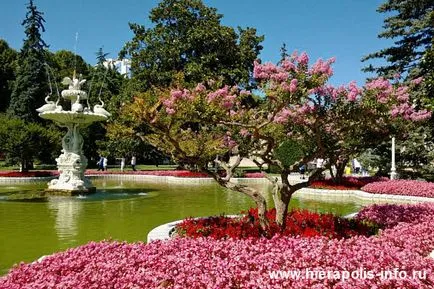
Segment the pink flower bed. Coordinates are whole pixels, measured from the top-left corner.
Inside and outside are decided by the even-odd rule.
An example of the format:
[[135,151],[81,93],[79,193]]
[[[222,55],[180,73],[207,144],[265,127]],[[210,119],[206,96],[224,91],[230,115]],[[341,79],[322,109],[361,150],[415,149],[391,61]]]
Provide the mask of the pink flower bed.
[[[0,278],[0,289],[37,288],[318,288],[405,288],[410,289],[423,288],[433,288],[434,280],[434,260],[425,256],[434,248],[434,213],[433,205],[403,206],[402,213],[412,213],[412,208],[418,212],[427,206],[427,215],[423,216],[416,214],[414,222],[408,223],[402,222],[385,230],[378,236],[366,237],[358,236],[347,239],[281,237],[237,240],[232,239],[218,240],[207,238],[179,238],[164,242],[159,241],[149,244],[137,243],[133,244],[113,242],[92,243],[49,256],[40,262],[32,264],[21,264],[11,270],[7,276]],[[319,270],[329,272],[372,272],[372,278],[327,278],[299,279],[295,278],[279,279],[271,278],[270,272],[274,270],[300,270],[305,273],[306,268],[310,271]],[[380,273],[395,270],[406,272],[407,278],[381,278]],[[376,206],[365,210],[366,217],[371,217],[378,213],[387,211],[387,207]],[[415,271],[423,272],[419,277],[411,278]],[[400,213],[398,207],[394,213]]]
[[366,185],[361,188],[361,190],[371,193],[376,194],[383,194],[404,195],[408,196],[429,197],[434,197],[434,183],[430,182],[411,180],[391,180],[387,181],[383,181],[371,183]]
[[428,203],[424,203],[426,204],[410,205],[385,204],[379,205],[375,204],[370,206],[364,207],[362,210],[358,212],[356,219],[361,220],[369,220],[383,227],[390,228],[402,222],[405,223],[416,223],[425,218],[434,218],[434,204]]
[[366,185],[370,183],[375,182],[387,180],[387,178],[381,177],[354,177],[343,177],[340,183],[335,183],[330,177],[329,179],[313,181],[310,186],[312,188],[322,189],[339,190],[357,190]]
[[254,172],[250,173],[246,172],[245,174],[244,172],[244,177],[247,178],[261,178],[265,177],[265,174],[262,172]]
[[203,173],[197,172],[193,172],[186,170],[171,170],[149,171],[129,171],[125,172],[113,171],[103,171],[91,170],[87,170],[85,175],[95,175],[116,174],[126,174],[141,175],[162,176],[184,177],[189,178],[199,178],[210,177]]

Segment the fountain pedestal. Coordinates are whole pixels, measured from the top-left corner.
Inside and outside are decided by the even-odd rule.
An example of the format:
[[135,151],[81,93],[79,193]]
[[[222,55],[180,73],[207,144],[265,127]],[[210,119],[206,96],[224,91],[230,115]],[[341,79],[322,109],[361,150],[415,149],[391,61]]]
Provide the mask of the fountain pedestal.
[[[84,175],[88,162],[83,153],[83,147],[84,139],[80,133],[80,129],[87,127],[93,122],[106,120],[109,115],[102,107],[104,105],[95,105],[94,111],[91,111],[89,107],[83,107],[80,101],[87,98],[86,92],[80,90],[80,86],[86,80],[80,80],[73,77],[73,79],[65,78],[64,83],[69,84],[69,89],[62,91],[62,96],[71,101],[71,111],[64,111],[61,106],[50,104],[47,99],[47,104],[38,109],[40,117],[45,119],[54,121],[57,125],[68,128],[62,140],[62,154],[56,159],[58,170],[60,174],[58,179],[55,179],[48,183],[48,191],[54,191],[58,194],[73,195],[90,193],[96,191],[90,181]],[[47,106],[46,110],[42,109]]]

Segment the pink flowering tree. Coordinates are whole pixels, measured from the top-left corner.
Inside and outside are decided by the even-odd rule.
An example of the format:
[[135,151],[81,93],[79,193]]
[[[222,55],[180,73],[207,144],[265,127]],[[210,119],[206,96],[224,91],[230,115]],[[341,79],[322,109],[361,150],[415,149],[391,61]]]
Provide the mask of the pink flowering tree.
[[[162,151],[170,155],[175,162],[193,167],[211,176],[221,185],[234,191],[240,192],[250,197],[255,203],[258,208],[261,226],[265,229],[268,224],[265,217],[266,203],[264,196],[254,188],[241,184],[235,184],[230,181],[243,157],[247,157],[255,139],[250,139],[243,137],[245,132],[242,127],[225,125],[229,121],[244,123],[249,119],[256,103],[250,93],[235,87],[224,86],[220,88],[216,82],[210,82],[198,85],[192,89],[178,88],[167,90],[154,89],[135,97],[133,103],[124,108],[124,114],[132,117],[136,124],[147,123],[152,131],[139,134],[147,141]],[[232,154],[238,155],[235,163],[229,165],[227,157]],[[224,173],[218,170],[217,166],[224,169]]]
[[[428,119],[432,113],[426,110],[416,110],[411,103],[410,93],[421,81],[417,80],[407,85],[397,82],[393,83],[388,80],[382,78],[378,78],[368,82],[364,87],[357,87],[353,82],[348,86],[349,90],[347,97],[337,98],[335,103],[339,108],[331,111],[334,120],[325,127],[329,130],[329,134],[324,145],[327,146],[326,157],[329,161],[329,166],[334,165],[336,168],[336,172],[330,169],[331,174],[335,181],[339,182],[344,172],[345,165],[351,157],[359,154],[368,148],[374,148],[392,135],[400,136],[406,132],[406,125]],[[342,87],[336,89],[332,89],[331,93],[335,95],[346,90]]]
[[[323,158],[327,160],[326,164],[344,162],[356,145],[350,141],[364,134],[375,133],[385,133],[385,128],[393,119],[400,120],[406,119],[415,120],[423,119],[431,115],[425,111],[415,111],[410,104],[407,95],[409,88],[398,85],[393,85],[382,79],[372,81],[362,89],[353,82],[345,86],[335,87],[326,84],[333,71],[331,66],[335,59],[319,60],[310,66],[308,54],[294,54],[277,65],[270,63],[262,64],[254,62],[254,77],[258,83],[259,92],[256,98],[249,93],[237,87],[219,86],[215,83],[199,84],[194,89],[177,88],[167,91],[155,91],[136,97],[129,112],[138,123],[143,122],[149,123],[152,131],[142,136],[149,142],[163,151],[171,154],[176,161],[197,166],[200,170],[209,174],[221,185],[232,190],[241,192],[252,198],[258,207],[261,226],[266,230],[267,224],[265,217],[266,203],[262,193],[248,186],[229,182],[243,157],[254,157],[259,167],[266,165],[276,167],[281,178],[267,177],[272,184],[272,194],[276,212],[276,222],[284,228],[289,203],[293,194],[319,177],[325,168],[318,168],[312,172],[306,182],[295,184],[290,184],[288,177],[291,172],[298,170],[299,166],[317,158]],[[283,144],[299,147],[291,152],[290,162],[280,157]],[[210,162],[219,165],[226,172],[222,174],[209,168]],[[228,155],[237,155],[237,160],[230,166],[226,160]]]

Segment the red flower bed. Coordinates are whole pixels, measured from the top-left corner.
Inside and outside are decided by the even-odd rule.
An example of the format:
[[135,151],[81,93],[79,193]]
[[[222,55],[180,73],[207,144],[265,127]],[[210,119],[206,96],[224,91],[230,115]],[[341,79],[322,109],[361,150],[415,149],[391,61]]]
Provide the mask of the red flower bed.
[[288,213],[285,231],[280,232],[280,228],[275,221],[275,209],[267,211],[266,215],[270,223],[269,229],[265,232],[261,231],[257,215],[257,209],[250,209],[246,215],[238,218],[234,218],[222,216],[197,219],[187,219],[176,226],[176,231],[179,236],[195,238],[204,237],[210,237],[216,239],[224,239],[228,238],[241,239],[253,237],[257,238],[262,236],[270,238],[276,235],[309,237],[324,236],[331,238],[347,238],[358,235],[369,236],[376,233],[376,226],[363,221],[350,220],[338,217],[331,214],[321,214],[304,210],[294,210]]
[[315,181],[309,186],[312,188],[322,189],[341,190],[357,190],[370,183],[376,182],[383,181],[387,180],[387,178],[381,177],[344,177],[339,184],[334,182],[333,179],[328,179]]
[[59,175],[57,171],[31,171],[27,172],[9,171],[0,171],[0,177],[46,177]]

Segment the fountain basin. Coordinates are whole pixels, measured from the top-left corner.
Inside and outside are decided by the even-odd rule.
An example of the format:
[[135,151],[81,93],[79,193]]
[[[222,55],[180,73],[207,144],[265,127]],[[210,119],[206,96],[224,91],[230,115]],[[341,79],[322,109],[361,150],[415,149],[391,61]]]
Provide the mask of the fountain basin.
[[49,111],[38,114],[41,118],[54,121],[61,124],[80,124],[87,125],[99,121],[103,121],[107,119],[107,116],[91,112],[81,112],[79,113],[71,111]]

